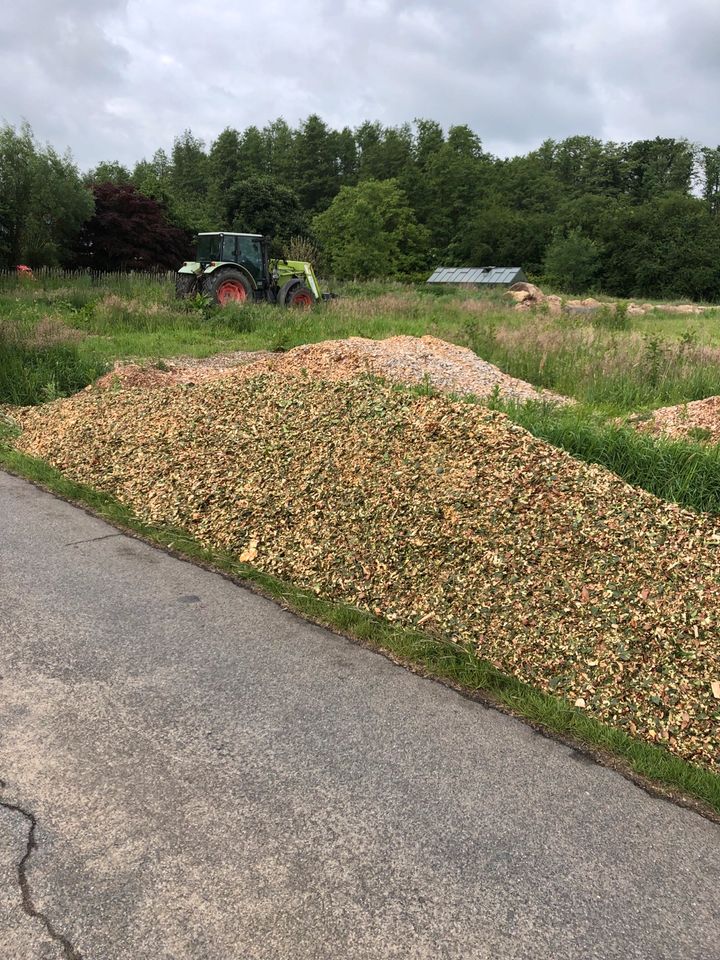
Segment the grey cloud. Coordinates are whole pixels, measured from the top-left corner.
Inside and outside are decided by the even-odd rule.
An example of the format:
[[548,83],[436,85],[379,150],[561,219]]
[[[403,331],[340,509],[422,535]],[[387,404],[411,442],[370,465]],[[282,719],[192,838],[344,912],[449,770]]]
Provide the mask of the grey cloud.
[[[61,149],[69,143],[83,166],[114,157],[130,163],[171,142],[187,126],[210,142],[225,126],[262,125],[281,115],[293,124],[315,111],[335,126],[356,125],[366,118],[394,124],[420,117],[473,126],[491,152],[525,152],[547,137],[559,138],[579,133],[622,139],[659,135],[679,135],[710,143],[720,139],[713,122],[719,75],[720,9],[714,0],[608,0],[600,6],[585,0],[507,0],[502,5],[459,0],[412,2],[408,0],[267,0],[261,5],[209,0],[201,7],[189,0],[32,0],[4,17],[0,30],[4,68],[0,88],[0,114],[13,123],[25,116],[40,137],[52,140]],[[28,31],[28,17],[38,27]]]

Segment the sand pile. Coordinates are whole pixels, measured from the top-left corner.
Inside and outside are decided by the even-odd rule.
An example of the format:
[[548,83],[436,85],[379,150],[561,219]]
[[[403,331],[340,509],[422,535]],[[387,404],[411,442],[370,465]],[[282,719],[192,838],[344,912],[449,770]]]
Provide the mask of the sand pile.
[[44,458],[70,477],[114,494],[145,520],[182,526],[207,545],[228,549],[261,569],[316,592],[320,597],[361,606],[389,619],[465,643],[506,672],[565,697],[587,711],[690,759],[720,769],[718,723],[720,719],[720,523],[657,500],[601,468],[582,464],[479,405],[394,391],[370,381],[328,382],[268,374],[248,377],[240,371],[208,382],[146,390],[92,391],[19,413],[25,431],[16,443],[26,453]]

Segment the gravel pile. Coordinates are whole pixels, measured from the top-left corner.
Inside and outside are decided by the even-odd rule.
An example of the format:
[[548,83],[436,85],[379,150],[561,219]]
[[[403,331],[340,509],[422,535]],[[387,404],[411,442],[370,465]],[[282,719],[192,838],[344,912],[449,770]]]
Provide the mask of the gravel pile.
[[145,520],[181,526],[207,545],[227,549],[261,569],[316,592],[321,597],[357,605],[390,619],[468,644],[504,671],[568,698],[580,708],[689,759],[720,770],[718,751],[720,711],[720,523],[660,501],[601,468],[582,464],[479,405],[394,391],[370,381],[328,382],[269,374],[249,377],[240,372],[192,386],[83,392],[75,397],[19,412],[24,431],[16,443],[26,453],[44,458],[70,477],[114,494]]
[[522,402],[529,400],[545,400],[560,404],[570,402],[567,398],[506,375],[495,366],[481,359],[470,350],[433,337],[396,336],[381,341],[358,337],[299,346],[283,353],[257,353],[239,352],[202,359],[176,358],[165,362],[166,372],[153,368],[122,364],[99,381],[99,386],[145,386],[149,388],[175,383],[193,383],[224,375],[242,367],[244,377],[268,372],[305,376],[309,378],[336,381],[372,376],[392,382],[413,385],[426,384],[436,390],[485,398],[497,391],[501,397]]

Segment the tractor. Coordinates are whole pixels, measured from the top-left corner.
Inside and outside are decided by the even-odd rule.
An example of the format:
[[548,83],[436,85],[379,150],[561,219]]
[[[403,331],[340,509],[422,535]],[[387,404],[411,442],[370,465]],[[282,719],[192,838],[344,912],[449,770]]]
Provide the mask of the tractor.
[[219,305],[265,302],[288,307],[308,307],[320,300],[330,299],[332,295],[321,293],[312,265],[308,262],[269,258],[270,239],[262,235],[230,232],[198,233],[195,261],[186,261],[176,274],[176,293],[179,298],[186,298],[198,294],[206,295]]

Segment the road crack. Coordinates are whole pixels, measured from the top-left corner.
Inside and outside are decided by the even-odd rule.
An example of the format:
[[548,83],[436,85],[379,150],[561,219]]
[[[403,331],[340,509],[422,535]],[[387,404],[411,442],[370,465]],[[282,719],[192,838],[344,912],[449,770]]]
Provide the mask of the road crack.
[[[27,872],[28,865],[33,852],[38,846],[36,838],[37,821],[34,814],[20,806],[0,799],[0,807],[21,815],[29,825],[25,851],[17,867],[18,881],[21,892],[23,910],[26,915],[43,923],[50,937],[62,947],[64,960],[83,960],[83,956],[70,940],[58,931],[49,917],[35,906],[31,892]],[[0,781],[0,787],[4,787],[4,782]]]
[[123,536],[123,533],[115,533],[96,537],[67,543],[62,546],[66,547],[95,542],[116,537]]

